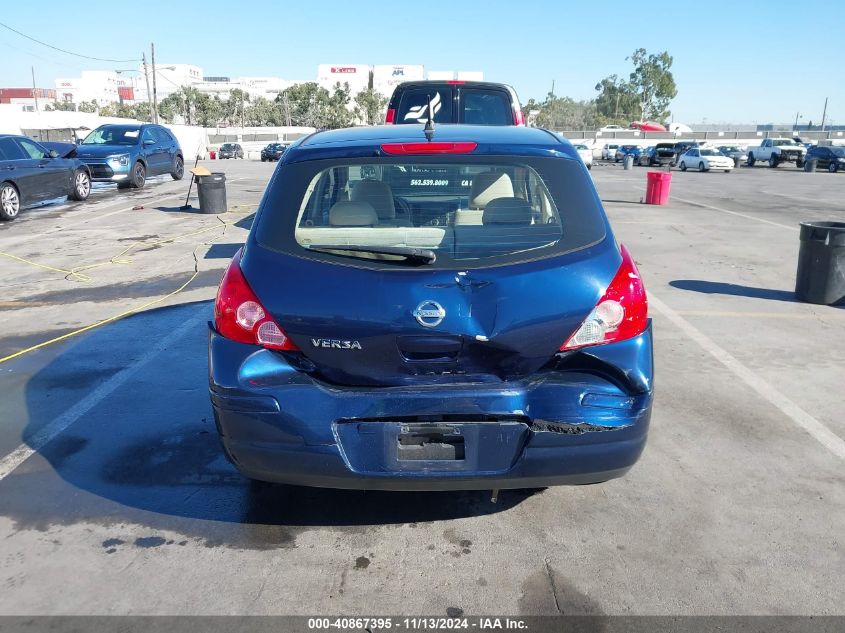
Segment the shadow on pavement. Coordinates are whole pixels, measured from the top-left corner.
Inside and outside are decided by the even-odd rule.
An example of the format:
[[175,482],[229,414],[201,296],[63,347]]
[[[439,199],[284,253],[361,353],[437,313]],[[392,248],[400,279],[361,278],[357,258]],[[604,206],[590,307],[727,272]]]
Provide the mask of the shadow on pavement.
[[177,532],[211,545],[251,548],[292,546],[299,531],[325,526],[360,531],[379,524],[410,524],[494,513],[512,508],[533,493],[529,491],[503,491],[497,504],[490,503],[490,491],[426,493],[369,492],[303,488],[251,483],[239,475],[223,456],[217,436],[207,390],[206,324],[197,317],[211,316],[211,301],[150,310],[94,331],[80,338],[25,382],[28,423],[22,434],[24,442],[81,399],[103,387],[116,373],[141,359],[149,346],[193,318],[198,328],[172,343],[126,380],[0,483],[1,514],[10,517],[18,528],[48,530],[50,526],[92,522],[110,526],[134,523],[156,530]]
[[788,291],[754,287],[722,282],[718,282],[699,280],[673,280],[668,284],[677,289],[708,294],[719,294],[791,302],[798,302],[793,291]]

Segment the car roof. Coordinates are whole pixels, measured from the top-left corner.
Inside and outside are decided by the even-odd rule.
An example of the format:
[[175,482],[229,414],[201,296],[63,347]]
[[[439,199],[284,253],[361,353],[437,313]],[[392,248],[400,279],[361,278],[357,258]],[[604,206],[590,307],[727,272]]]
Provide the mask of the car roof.
[[473,88],[482,88],[511,89],[513,88],[506,84],[494,82],[480,81],[448,80],[413,80],[398,84],[394,90],[394,92],[399,90],[417,87],[423,87],[435,85],[452,85]]
[[[472,141],[478,144],[475,155],[551,155],[577,159],[577,153],[570,142],[545,129],[519,126],[475,126],[459,124],[442,124],[435,127],[433,142],[447,142]],[[385,143],[426,143],[422,125],[407,124],[358,127],[318,132],[307,137],[295,145],[289,147],[287,162],[325,158],[340,158],[371,157],[381,154],[381,145]]]

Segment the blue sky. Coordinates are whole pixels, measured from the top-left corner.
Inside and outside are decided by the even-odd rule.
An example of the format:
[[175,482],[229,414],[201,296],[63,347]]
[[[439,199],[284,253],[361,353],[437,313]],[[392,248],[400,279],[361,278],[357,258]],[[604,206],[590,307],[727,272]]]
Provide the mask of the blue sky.
[[[592,99],[596,82],[613,73],[627,75],[631,67],[625,58],[639,46],[655,53],[666,49],[674,58],[673,72],[680,92],[671,107],[676,122],[792,123],[799,111],[803,122],[820,123],[825,96],[830,98],[827,120],[845,125],[845,73],[842,69],[845,2],[767,0],[710,4],[677,0],[659,5],[607,0],[600,2],[531,1],[443,2],[438,0],[361,2],[326,0],[299,2],[208,1],[203,3],[146,1],[137,6],[127,2],[95,3],[80,11],[80,4],[47,0],[39,2],[5,2],[0,21],[46,42],[89,56],[119,59],[137,58],[155,40],[158,63],[195,63],[208,75],[247,76],[272,75],[290,79],[315,79],[318,63],[423,64],[427,69],[483,70],[486,79],[513,84],[522,100],[544,97],[555,80],[555,94]],[[39,87],[53,87],[55,77],[76,76],[81,69],[133,68],[137,65],[93,62],[58,53],[0,28],[0,87],[31,86],[30,67],[34,64]]]

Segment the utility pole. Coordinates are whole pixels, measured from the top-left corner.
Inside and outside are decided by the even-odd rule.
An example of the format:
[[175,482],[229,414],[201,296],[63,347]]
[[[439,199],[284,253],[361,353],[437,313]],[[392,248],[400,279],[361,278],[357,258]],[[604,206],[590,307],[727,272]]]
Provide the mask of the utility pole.
[[821,125],[821,131],[823,132],[825,131],[826,111],[828,103],[828,99],[826,96],[824,107]]
[[552,82],[551,91],[552,98],[554,98],[555,94],[555,81],[553,78]]
[[157,99],[156,76],[155,54],[154,51],[154,43],[151,43],[151,58],[153,81],[153,123],[158,124]]
[[797,131],[798,120],[800,115],[800,112],[797,112],[796,115],[795,122],[793,128],[793,132]]
[[146,89],[148,100],[149,107],[150,111],[150,121],[153,122],[155,121],[155,117],[153,107],[152,94],[150,89],[150,85],[148,69],[145,52],[142,55],[142,59],[146,84]]
[[31,67],[32,74],[33,92],[33,96],[35,104],[35,111],[39,113],[39,108],[37,91],[35,78],[34,71],[34,66]]

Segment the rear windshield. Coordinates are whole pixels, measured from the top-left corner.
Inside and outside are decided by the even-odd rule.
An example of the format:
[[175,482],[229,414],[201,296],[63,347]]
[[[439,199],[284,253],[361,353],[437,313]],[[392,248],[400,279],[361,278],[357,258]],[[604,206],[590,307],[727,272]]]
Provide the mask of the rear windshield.
[[[256,229],[256,240],[266,247],[299,256],[369,267],[394,267],[409,263],[405,256],[374,252],[382,248],[413,248],[430,250],[437,258],[427,266],[472,268],[548,257],[579,249],[601,241],[605,235],[605,218],[591,182],[580,161],[559,158],[455,157],[398,157],[371,159],[309,161],[284,165],[271,182],[263,200]],[[356,252],[342,250],[344,246],[356,246]]]

